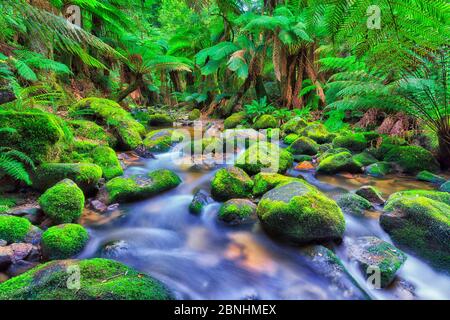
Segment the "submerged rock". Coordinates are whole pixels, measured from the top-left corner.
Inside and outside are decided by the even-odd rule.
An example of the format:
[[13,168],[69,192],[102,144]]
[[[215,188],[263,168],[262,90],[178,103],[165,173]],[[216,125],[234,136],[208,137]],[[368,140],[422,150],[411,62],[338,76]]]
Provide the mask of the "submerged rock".
[[241,169],[236,167],[229,167],[227,168],[223,168],[217,171],[211,183],[211,192],[214,199],[221,200],[228,200],[234,198],[245,198],[250,197],[254,183],[247,173]]
[[351,259],[356,260],[365,277],[368,278],[374,274],[374,270],[380,271],[380,286],[383,288],[388,286],[394,279],[397,272],[402,266],[408,257],[400,250],[387,242],[375,237],[360,237],[353,243],[351,243],[348,249],[349,253]]
[[372,186],[361,186],[355,193],[360,196],[375,204],[381,205],[385,203],[385,199],[382,196],[380,191],[374,187]]
[[[39,266],[19,276],[0,284],[0,300],[166,300],[173,299],[172,293],[159,281],[149,276],[140,273],[135,270],[115,261],[97,258],[86,260],[67,260],[53,261]],[[76,283],[74,276],[79,274],[80,284]]]
[[200,214],[205,206],[212,202],[212,200],[208,193],[203,190],[198,190],[195,194],[192,201],[189,206],[189,209],[190,213],[195,214]]
[[372,204],[364,198],[356,194],[348,193],[341,196],[337,199],[337,203],[342,210],[346,213],[357,216],[362,216],[366,210],[369,210],[373,208]]
[[362,172],[362,164],[354,160],[352,156],[349,152],[343,152],[330,156],[322,160],[317,167],[317,171],[320,172],[329,174],[341,172],[358,173]]
[[345,228],[345,222],[343,214],[341,210],[334,200],[327,197],[314,187],[305,182],[296,181],[283,184],[271,190],[264,195],[258,205],[257,213],[265,229],[272,234],[293,242],[298,243],[323,242],[342,239]]
[[446,179],[445,178],[432,173],[426,170],[419,172],[416,177],[418,180],[423,181],[429,182],[434,184],[441,185],[446,182]]
[[256,205],[248,199],[231,199],[224,203],[220,209],[218,213],[218,218],[223,221],[232,225],[242,224],[254,221],[257,219],[256,212]]

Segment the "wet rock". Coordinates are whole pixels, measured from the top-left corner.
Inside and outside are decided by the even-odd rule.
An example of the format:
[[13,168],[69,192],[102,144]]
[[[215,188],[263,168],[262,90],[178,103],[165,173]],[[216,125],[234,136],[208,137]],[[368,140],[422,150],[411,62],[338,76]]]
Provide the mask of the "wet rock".
[[148,151],[153,152],[165,152],[169,151],[171,147],[175,144],[174,133],[175,131],[172,129],[163,129],[159,130],[155,130],[150,132],[146,137],[143,142],[144,146],[146,147]]
[[385,154],[384,161],[392,162],[396,162],[401,168],[403,172],[408,173],[415,173],[421,171],[426,170],[434,172],[439,169],[439,165],[437,161],[433,155],[427,150],[421,147],[417,146],[402,146],[398,147],[395,147]]
[[352,151],[358,152],[363,150],[367,147],[368,143],[368,142],[363,134],[359,133],[354,133],[356,134],[345,135],[336,137],[332,142],[334,147],[337,147],[346,148]]
[[379,178],[384,176],[388,174],[392,171],[392,165],[388,162],[377,162],[366,167],[364,172],[368,175]]
[[31,262],[22,260],[10,265],[8,269],[6,270],[6,274],[10,277],[15,277],[20,275],[30,270],[35,267],[40,263],[38,262]]
[[134,151],[137,155],[138,156],[145,159],[156,159],[156,156],[145,147],[144,145],[139,145]]
[[39,228],[33,225],[27,234],[24,239],[24,242],[27,243],[34,245],[38,245],[41,241],[43,231]]
[[385,199],[382,196],[379,190],[372,186],[362,186],[362,187],[358,189],[355,193],[360,196],[364,198],[372,203],[376,204],[381,205],[385,203]]
[[206,191],[202,190],[198,190],[195,194],[191,203],[190,202],[189,209],[190,213],[195,214],[200,214],[205,206],[212,202],[213,201],[212,199]]
[[429,182],[434,184],[441,185],[446,182],[446,179],[445,178],[432,173],[428,171],[424,170],[424,171],[419,172],[416,177],[418,180],[423,181]]
[[358,173],[362,172],[362,164],[354,160],[350,152],[342,152],[337,154],[330,156],[320,161],[317,171],[320,172],[330,174],[341,172]]
[[257,213],[265,230],[272,234],[292,242],[299,243],[322,242],[342,239],[345,228],[345,222],[343,214],[341,210],[335,201],[326,196],[317,189],[306,182],[300,180],[281,185],[271,190],[264,195],[258,205],[257,209]]
[[108,210],[108,206],[102,202],[98,200],[95,199],[90,201],[90,207],[94,210],[98,211],[99,212],[104,212]]
[[345,213],[357,216],[363,216],[365,211],[373,208],[372,204],[367,200],[360,196],[352,193],[348,193],[341,196],[337,198],[337,203],[339,206]]
[[318,245],[303,247],[300,251],[301,255],[306,258],[306,262],[313,271],[330,282],[331,288],[337,292],[345,299],[352,300],[366,300],[370,299],[369,295],[362,289],[350,274],[336,255],[330,250],[325,247]]
[[223,221],[232,225],[244,224],[254,222],[257,220],[256,211],[256,205],[249,200],[245,199],[231,199],[224,203],[218,212],[218,216],[219,220]]
[[449,192],[450,194],[450,181],[448,181],[444,183],[440,186],[439,190],[443,192]]
[[126,255],[129,250],[130,246],[127,242],[123,240],[118,240],[120,241],[116,241],[105,244],[105,245],[101,250],[101,256],[105,258],[116,259],[125,255]]
[[4,240],[0,240],[0,247],[3,247],[7,245],[7,242]]
[[37,263],[40,259],[40,254],[39,249],[31,244],[23,243],[15,243],[4,247],[0,247],[0,270],[6,270],[10,268],[15,265],[23,265],[22,260],[29,263]]
[[379,161],[369,153],[367,152],[363,152],[353,156],[353,159],[358,162],[362,164],[364,166],[368,166],[377,162]]
[[309,138],[305,137],[301,137],[296,140],[289,146],[287,150],[293,154],[298,155],[308,155],[312,156],[317,154],[319,145],[313,140]]
[[211,183],[211,192],[214,199],[221,200],[228,200],[234,198],[246,198],[251,195],[252,189],[254,184],[252,180],[247,174],[246,172],[239,168],[235,167],[230,167],[226,168],[223,168],[217,171]]
[[387,287],[394,279],[397,272],[403,265],[407,258],[405,254],[401,250],[390,244],[376,237],[361,237],[349,245],[348,252],[351,258],[357,262],[361,270],[366,278],[373,275],[373,271],[368,273],[369,268],[375,268],[372,270],[379,270],[380,274],[380,284],[382,288]]

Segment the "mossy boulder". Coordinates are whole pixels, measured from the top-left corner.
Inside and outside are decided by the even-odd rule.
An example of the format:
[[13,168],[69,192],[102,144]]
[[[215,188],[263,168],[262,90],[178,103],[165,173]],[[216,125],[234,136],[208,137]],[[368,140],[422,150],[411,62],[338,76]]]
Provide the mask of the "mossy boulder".
[[347,152],[343,152],[336,154],[332,155],[322,160],[317,167],[317,171],[323,173],[331,174],[341,172],[358,173],[362,172],[362,164],[353,159],[351,153]]
[[189,206],[189,209],[190,213],[197,215],[201,213],[204,207],[213,201],[211,200],[209,194],[202,190],[198,190],[194,195],[194,196]]
[[288,151],[295,155],[316,155],[318,151],[318,147],[319,145],[313,140],[309,138],[305,137],[301,137],[296,140],[288,147],[287,151]]
[[199,109],[194,109],[189,113],[188,118],[188,120],[194,121],[200,119],[201,115],[201,113]]
[[44,112],[26,112],[0,111],[0,128],[12,128],[17,131],[14,133],[5,132],[0,134],[0,147],[10,147],[22,151],[37,163],[49,161],[57,161],[62,153],[66,138],[65,132],[61,126],[61,120],[55,116]]
[[363,216],[365,211],[373,208],[372,204],[364,198],[356,194],[352,193],[349,193],[342,195],[337,199],[337,203],[342,210],[345,213],[357,216]]
[[348,149],[355,152],[359,152],[364,150],[367,146],[368,142],[362,133],[355,133],[355,134],[338,136],[339,137],[334,138],[332,142],[335,148],[339,147]]
[[391,202],[391,201],[399,199],[404,198],[424,197],[429,199],[445,203],[445,204],[450,205],[450,194],[443,192],[431,190],[405,190],[407,191],[403,191],[397,192],[391,195],[388,200]]
[[42,240],[41,244],[45,257],[52,260],[57,259],[65,259],[73,257],[81,252],[89,240],[89,235],[85,228],[77,224],[65,224],[48,228],[42,235]]
[[49,189],[39,197],[39,204],[46,215],[54,222],[58,224],[76,222],[80,217],[84,207],[85,198],[81,189],[71,180],[65,179]]
[[446,179],[445,178],[438,175],[432,173],[426,170],[419,172],[416,177],[418,180],[423,181],[429,182],[434,184],[441,185],[446,182]]
[[153,126],[172,126],[174,121],[174,119],[170,116],[166,114],[154,114],[149,116],[148,125]]
[[284,124],[281,127],[282,132],[286,135],[293,133],[293,134],[297,134],[308,125],[306,121],[299,117],[296,117],[289,120]]
[[363,152],[353,156],[353,159],[358,162],[362,164],[364,166],[368,166],[377,162],[379,161],[369,153],[367,152]]
[[[160,282],[118,262],[111,260],[97,258],[85,260],[66,260],[54,261],[40,265],[25,273],[0,284],[0,300],[166,300],[173,299],[172,293]],[[80,281],[79,286],[70,287],[64,284],[72,283],[75,274],[80,274]]]
[[24,218],[6,215],[0,215],[0,240],[4,240],[8,243],[23,242],[28,234],[32,228],[30,221]]
[[312,162],[313,160],[313,156],[307,155],[293,155],[294,162],[295,161],[301,163],[306,161],[308,162]]
[[333,155],[340,154],[338,153],[346,152],[351,153],[350,150],[349,150],[345,148],[331,148],[321,152],[321,153],[317,158],[318,162],[320,162],[325,159]]
[[392,167],[391,163],[387,162],[377,162],[375,163],[370,165],[365,168],[365,173],[370,176],[379,178],[383,177],[388,174],[392,171]]
[[169,129],[161,129],[159,130],[155,130],[150,132],[146,137],[143,142],[144,146],[151,152],[165,152],[169,151],[172,146],[173,146],[175,142],[172,138],[175,130]]
[[179,176],[167,169],[159,169],[151,172],[145,175],[136,175],[128,177],[118,177],[111,180],[106,183],[105,188],[106,194],[107,192],[106,202],[110,203],[121,202],[129,202],[143,200],[159,194],[163,192],[177,187],[182,182]]
[[376,188],[372,186],[363,186],[358,189],[355,193],[360,196],[372,203],[376,204],[381,205],[385,203],[385,200],[382,195],[380,191]]
[[248,199],[232,199],[225,202],[219,210],[218,215],[219,220],[223,221],[232,225],[236,225],[251,222],[256,220],[256,205]]
[[108,180],[118,176],[123,175],[124,171],[120,163],[114,150],[107,146],[98,146],[91,152],[91,156],[95,164],[101,167],[104,178]]
[[293,142],[297,140],[300,136],[294,133],[292,133],[288,134],[288,135],[284,137],[283,142],[288,145],[292,144]]
[[244,170],[249,174],[253,175],[261,172],[284,173],[293,165],[293,158],[291,153],[279,147],[278,145],[266,142],[260,142],[252,145],[240,156],[238,158],[235,165]]
[[73,181],[86,193],[91,193],[96,189],[97,185],[103,174],[101,167],[97,165],[88,163],[45,163],[38,167],[35,172],[32,179],[33,187],[34,188],[40,191],[44,191],[51,187],[63,179],[69,179]]
[[391,244],[376,237],[369,236],[367,237],[363,237],[357,238],[355,242],[350,244],[348,251],[351,259],[357,262],[364,276],[367,278],[373,274],[373,272],[368,272],[369,268],[378,268],[380,275],[380,284],[381,288],[387,287],[395,278],[397,272],[403,265],[407,258],[406,254]]
[[107,145],[111,147],[115,147],[117,143],[117,138],[102,127],[92,121],[86,120],[73,120],[68,122],[68,124],[71,128],[75,137],[90,141],[97,144],[102,144]]
[[125,110],[116,102],[111,100],[99,98],[88,98],[81,100],[72,107],[72,112],[81,112],[86,111],[86,115],[91,117],[101,124],[107,124],[112,130],[119,143],[119,147],[128,150],[133,150],[142,144],[142,137],[145,133],[145,128],[143,125],[133,118],[131,114]]
[[299,180],[299,179],[275,173],[258,173],[254,178],[254,184],[252,192],[254,196],[258,197],[262,195],[268,191],[274,188],[283,183]]
[[251,178],[247,174],[246,172],[239,168],[235,167],[229,167],[227,168],[223,168],[217,171],[211,183],[211,192],[214,199],[219,200],[227,200],[235,198],[246,198],[250,196],[252,192],[252,189],[254,184]]
[[[436,199],[449,200],[443,195],[437,195],[438,192],[429,192],[427,197],[418,194],[427,195],[427,192],[418,192],[416,191],[411,193],[395,194],[389,198],[385,206],[385,211],[380,218],[380,223],[382,227],[391,237],[395,243],[405,250],[418,255],[428,261],[434,266],[447,272],[450,272],[450,228],[450,208],[449,201],[441,202]],[[449,193],[440,192],[448,197]]]
[[257,207],[257,213],[265,230],[272,234],[280,237],[286,240],[301,244],[313,242],[323,242],[342,239],[345,228],[345,222],[343,214],[336,202],[323,194],[312,186],[305,182],[296,181],[283,184],[267,192],[262,198]]
[[415,173],[419,171],[426,170],[434,172],[439,169],[439,165],[437,161],[431,153],[427,150],[421,147],[417,146],[403,146],[392,148],[385,156],[383,161],[393,162],[397,163],[405,173]]
[[320,144],[328,143],[332,141],[334,139],[335,135],[335,134],[329,132],[323,124],[319,123],[312,123],[303,129],[299,131],[299,135],[308,137]]
[[439,190],[443,192],[447,192],[450,193],[450,181],[448,181],[444,183],[440,186]]
[[254,122],[253,127],[256,131],[257,130],[272,128],[277,128],[278,126],[278,121],[271,115],[265,114],[267,115],[262,115],[256,119],[255,124]]
[[231,129],[236,128],[236,127],[244,122],[246,118],[246,113],[244,112],[237,112],[239,113],[234,113],[224,120],[224,129]]

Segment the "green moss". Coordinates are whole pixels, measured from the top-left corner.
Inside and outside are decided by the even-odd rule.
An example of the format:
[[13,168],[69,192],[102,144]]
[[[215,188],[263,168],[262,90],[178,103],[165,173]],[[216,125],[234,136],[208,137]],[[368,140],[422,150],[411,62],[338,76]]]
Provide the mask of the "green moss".
[[444,183],[440,186],[439,190],[443,192],[447,192],[450,193],[450,181],[448,181]]
[[362,172],[362,164],[354,160],[352,156],[349,152],[342,152],[337,154],[330,156],[322,160],[317,168],[318,172],[326,173],[330,174],[339,172],[343,172],[356,173]]
[[162,129],[160,130],[155,130],[150,132],[146,137],[143,143],[146,148],[151,152],[168,152],[175,142],[171,139],[175,130],[167,129]]
[[85,198],[81,189],[72,181],[68,179],[65,179],[46,191],[39,199],[39,204],[46,215],[51,218],[54,223],[70,223],[76,221],[80,218],[84,207]]
[[[72,260],[54,261],[40,265],[25,273],[0,284],[0,300],[164,300],[173,299],[173,295],[163,284],[156,280],[118,262],[99,258],[86,260]],[[70,283],[76,271],[79,271],[81,283],[78,289],[71,288],[63,284]]]
[[397,192],[391,195],[388,200],[389,202],[403,198],[412,198],[423,197],[437,201],[445,203],[450,206],[450,194],[444,192],[427,190],[406,190],[408,191],[403,191]]
[[252,180],[242,169],[234,167],[229,167],[227,168],[223,168],[217,171],[211,183],[211,192],[213,197],[218,200],[226,200],[234,198],[246,198],[250,196],[252,191],[253,185],[254,184]]
[[327,143],[331,142],[335,136],[335,134],[329,132],[323,124],[319,123],[312,123],[300,131],[299,130],[299,135],[308,137],[320,144]]
[[345,148],[330,148],[321,153],[318,157],[317,160],[320,162],[325,159],[333,155],[335,155],[344,152],[352,153],[347,149]]
[[205,191],[201,190],[198,190],[195,194],[189,206],[189,209],[190,213],[195,214],[197,215],[201,213],[204,207],[209,203],[210,199],[208,195]]
[[357,216],[363,216],[365,211],[373,208],[372,204],[367,200],[360,196],[352,193],[348,193],[341,196],[337,199],[337,203],[342,210],[346,213],[351,214]]
[[424,170],[424,171],[419,172],[416,177],[418,180],[423,181],[429,182],[435,184],[440,185],[446,182],[446,179],[440,176],[434,174],[428,171]]
[[292,144],[293,142],[299,138],[299,135],[295,134],[296,133],[291,133],[284,137],[283,142],[288,145]]
[[293,133],[295,134],[299,134],[299,132],[307,126],[307,125],[306,121],[298,117],[296,117],[291,119],[281,126],[282,131],[285,135]]
[[189,120],[194,121],[200,119],[201,115],[201,113],[199,109],[194,109],[189,113],[188,118]]
[[278,126],[278,121],[271,115],[265,114],[267,115],[262,115],[256,119],[255,123],[253,124],[253,128],[257,130],[264,129],[273,128],[277,128]]
[[118,177],[107,182],[105,186],[108,196],[108,203],[121,202],[129,202],[141,200],[154,196],[163,192],[177,187],[182,181],[176,174],[169,170],[163,169],[159,169],[151,172],[144,176]]
[[172,126],[174,121],[169,115],[163,114],[152,114],[154,115],[150,115],[149,118],[148,125],[153,126]]
[[43,191],[54,185],[60,181],[67,178],[74,181],[84,192],[89,193],[95,190],[97,184],[102,175],[102,169],[98,166],[94,164],[84,163],[45,163],[38,167],[35,172],[32,180],[33,182],[33,187],[38,190]]
[[293,155],[294,162],[295,161],[300,163],[305,161],[312,162],[313,160],[313,156],[307,155]]
[[385,203],[385,201],[381,193],[376,187],[370,186],[363,186],[358,189],[355,193],[360,196],[372,203],[381,205]]
[[77,224],[64,224],[49,228],[43,233],[41,245],[43,249],[44,255],[50,259],[66,259],[75,256],[81,252],[89,240],[89,235],[85,228]]
[[439,166],[433,155],[427,150],[421,147],[417,146],[403,146],[401,147],[396,147],[392,149],[385,155],[384,160],[390,162],[395,162],[402,168],[404,172],[411,173],[415,173],[422,170],[435,171],[439,170]]
[[369,131],[371,132],[363,132],[362,134],[366,140],[367,140],[369,144],[372,144],[376,142],[381,136],[380,134],[374,131]]
[[123,175],[123,170],[121,165],[114,150],[109,147],[105,146],[99,146],[94,149],[91,153],[92,158],[94,163],[101,167],[103,173],[103,177],[108,180],[118,176]]
[[341,239],[345,229],[345,220],[342,212],[334,200],[329,198],[313,187],[305,182],[296,181],[281,185],[273,189],[266,193],[258,204],[257,213],[265,229],[272,234],[276,235],[288,240],[298,243],[320,242]]
[[256,216],[256,205],[250,201],[246,199],[231,199],[224,203],[220,209],[218,213],[218,218],[223,221],[232,224],[238,224],[247,221]]
[[391,163],[387,162],[377,162],[366,167],[365,170],[366,174],[367,174],[374,177],[382,177],[390,173],[392,169]]
[[57,161],[62,153],[64,145],[67,139],[65,132],[61,126],[61,120],[55,116],[47,113],[39,112],[24,112],[0,111],[0,128],[13,128],[18,132],[14,133],[4,133],[0,134],[0,147],[10,147],[22,151],[30,157],[37,163],[45,162],[50,160]]
[[239,125],[243,123],[246,118],[246,113],[244,112],[239,112],[233,114],[226,119],[224,121],[224,129],[231,129],[235,128]]
[[81,155],[87,153],[91,152],[92,150],[96,148],[99,144],[93,141],[89,140],[80,140],[76,139],[74,142],[73,146],[75,152]]
[[299,180],[299,179],[282,175],[275,173],[258,173],[254,178],[254,184],[252,192],[254,196],[258,196],[262,195],[268,191],[284,183]]
[[235,165],[244,170],[249,174],[256,174],[266,169],[266,172],[279,173],[284,173],[292,166],[293,162],[292,154],[277,145],[265,142],[260,142],[252,145],[240,156],[238,158]]
[[68,123],[72,129],[75,136],[79,138],[83,138],[83,141],[87,139],[90,142],[97,145],[102,144],[108,145],[113,148],[117,143],[117,139],[103,128],[92,121],[84,120],[73,120]]
[[450,206],[446,203],[437,201],[423,196],[417,196],[405,195],[401,197],[398,196],[390,197],[385,207],[385,213],[381,216],[380,221],[381,226],[389,233],[391,237],[398,245],[406,250],[411,251],[427,260],[434,266],[445,271],[450,272],[450,244],[448,240],[450,235]]
[[367,147],[368,143],[368,142],[364,136],[364,135],[359,133],[355,133],[355,134],[339,136],[334,139],[333,140],[333,146],[336,147],[346,148],[352,151],[358,152],[363,150]]
[[115,135],[118,139],[119,145],[122,148],[129,150],[135,149],[137,147],[142,144],[142,136],[145,132],[145,127],[133,118],[130,113],[120,107],[120,105],[113,101],[107,99],[95,98],[86,98],[74,105],[72,109],[75,112],[79,111],[89,110],[96,120],[107,125],[113,129]]
[[13,216],[4,215],[0,215],[0,240],[4,240],[10,243],[19,242],[23,242],[28,233],[32,227],[31,223],[27,219]]
[[291,152],[292,154],[299,155],[315,155],[317,154],[319,145],[313,140],[309,138],[305,137],[300,137],[291,144],[287,149],[287,151]]
[[353,159],[358,162],[362,164],[364,166],[368,166],[377,162],[378,160],[371,155],[371,154],[367,152],[363,152],[353,156]]

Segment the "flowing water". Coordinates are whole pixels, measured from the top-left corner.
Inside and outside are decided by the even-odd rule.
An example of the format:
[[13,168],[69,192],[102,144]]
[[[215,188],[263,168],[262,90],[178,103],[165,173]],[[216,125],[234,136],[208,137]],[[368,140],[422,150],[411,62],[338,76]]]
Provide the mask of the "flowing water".
[[[209,190],[209,184],[217,169],[209,171],[189,171],[173,162],[174,153],[159,154],[156,159],[141,159],[126,170],[126,175],[140,174],[161,168],[171,169],[181,177],[184,182],[177,188],[145,201],[119,206],[123,216],[89,227],[91,240],[80,258],[105,257],[116,259],[162,281],[175,292],[178,299],[345,299],[345,295],[308,267],[296,247],[274,241],[265,234],[259,225],[233,227],[227,226],[215,219],[221,203],[214,202],[208,205],[200,216],[189,214],[188,207],[196,190],[201,189]],[[450,277],[435,271],[420,259],[408,254],[408,259],[398,274],[398,281],[388,289],[376,290],[367,286],[359,269],[346,256],[346,245],[356,237],[372,235],[391,242],[389,236],[379,226],[379,211],[372,211],[364,217],[345,216],[347,225],[343,243],[333,249],[359,284],[374,299],[450,299]],[[411,178],[398,176],[379,179],[362,176],[315,176],[309,173],[290,170],[288,174],[296,177],[302,174],[305,179],[333,198],[368,184],[378,187],[385,196],[397,191],[411,189],[431,189],[429,184],[419,182]],[[115,250],[103,251],[104,245],[116,243]]]

